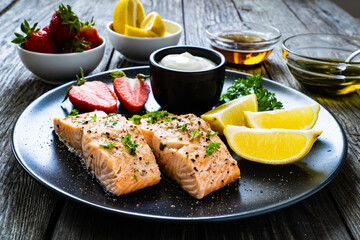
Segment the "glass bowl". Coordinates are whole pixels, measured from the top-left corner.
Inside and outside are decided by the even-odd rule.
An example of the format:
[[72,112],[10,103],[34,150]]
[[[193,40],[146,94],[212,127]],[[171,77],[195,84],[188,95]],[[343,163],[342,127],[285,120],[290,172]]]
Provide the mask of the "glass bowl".
[[320,93],[339,95],[350,93],[360,88],[360,55],[356,56],[351,62],[344,62],[352,53],[360,48],[360,38],[329,34],[301,34],[290,37],[283,41],[283,56],[290,71],[296,80],[303,84],[311,90]]
[[206,31],[207,37],[213,49],[222,53],[225,57],[227,62],[232,64],[253,65],[263,62],[270,54],[275,46],[280,40],[281,34],[279,30],[271,26],[249,22],[227,22],[225,23],[219,23],[207,26]]

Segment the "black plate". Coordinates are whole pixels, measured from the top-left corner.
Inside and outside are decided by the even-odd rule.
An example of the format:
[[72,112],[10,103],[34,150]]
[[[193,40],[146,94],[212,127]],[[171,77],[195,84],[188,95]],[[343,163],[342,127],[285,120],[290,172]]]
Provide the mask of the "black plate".
[[[75,82],[70,82],[46,93],[30,104],[20,116],[15,124],[12,135],[12,145],[14,154],[21,165],[28,173],[45,186],[74,200],[102,209],[125,215],[153,219],[185,221],[215,221],[244,218],[269,212],[288,206],[306,198],[323,188],[327,184],[337,175],[345,159],[347,151],[347,144],[343,131],[338,123],[334,118],[325,108],[321,107],[318,120],[313,129],[322,129],[323,133],[307,156],[296,164],[280,166],[274,166],[259,164],[242,159],[232,152],[233,157],[237,159],[241,172],[241,179],[213,193],[201,200],[196,200],[180,189],[175,183],[164,176],[160,184],[125,196],[115,197],[106,195],[101,186],[84,170],[76,156],[68,152],[66,147],[60,142],[54,133],[52,123],[53,117],[64,117],[72,108],[71,102],[67,101],[61,104],[66,91]],[[285,108],[307,105],[315,103],[312,99],[297,91],[273,81],[264,79],[264,87],[276,93],[278,99],[283,102]],[[224,92],[234,79],[246,77],[246,74],[227,70]],[[148,74],[149,67],[136,67],[122,69],[128,76],[133,77],[138,73]],[[111,86],[111,79],[107,71],[87,78],[90,80],[103,80]],[[146,105],[147,110],[158,110],[159,107],[151,95]]]

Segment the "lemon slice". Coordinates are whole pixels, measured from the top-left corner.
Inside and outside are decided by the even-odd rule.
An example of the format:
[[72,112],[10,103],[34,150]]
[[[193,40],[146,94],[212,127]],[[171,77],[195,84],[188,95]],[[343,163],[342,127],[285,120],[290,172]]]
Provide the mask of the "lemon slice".
[[156,34],[149,30],[145,30],[138,28],[127,25],[125,27],[125,35],[128,36],[135,37],[148,38],[159,37]]
[[319,104],[314,104],[314,105],[302,107],[283,110],[277,110],[260,112],[256,112],[244,111],[245,118],[245,122],[246,126],[253,128],[268,128],[266,129],[275,128],[292,129],[303,130],[307,130],[312,128],[315,124],[318,118],[318,115],[320,108]]
[[145,12],[141,3],[139,0],[120,0],[117,4],[114,11],[113,20],[113,27],[114,31],[118,33],[123,34],[125,33],[125,26],[127,25],[140,28],[141,23],[142,23],[145,18]]
[[251,94],[246,96],[235,99],[219,106],[209,111],[201,116],[201,118],[208,122],[213,130],[219,132],[219,134],[223,134],[223,130],[226,125],[230,125],[245,126],[244,117],[243,111],[258,111],[257,99],[255,94]]
[[321,130],[300,130],[278,129],[271,129],[249,128],[229,125],[225,128],[224,133],[231,148],[234,152],[245,159],[261,163],[277,165],[280,164],[288,164],[293,163],[303,158],[310,150],[315,142],[322,132]]
[[149,30],[155,33],[160,37],[165,36],[165,25],[163,21],[158,13],[154,11],[148,14],[141,24],[141,28],[145,30]]

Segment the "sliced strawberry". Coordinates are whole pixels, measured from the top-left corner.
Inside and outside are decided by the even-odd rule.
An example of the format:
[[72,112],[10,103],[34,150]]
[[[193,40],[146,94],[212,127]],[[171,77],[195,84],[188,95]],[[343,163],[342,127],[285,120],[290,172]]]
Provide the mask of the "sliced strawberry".
[[95,27],[94,28],[95,23],[93,17],[90,22],[82,23],[81,22],[81,27],[77,37],[80,38],[84,39],[86,41],[91,43],[91,48],[94,48],[102,44],[102,40],[99,35]]
[[114,78],[113,83],[115,92],[122,106],[126,109],[131,112],[136,112],[140,110],[144,106],[148,99],[150,91],[150,87],[145,81],[147,77],[141,74],[138,74],[135,79],[127,78],[123,72],[114,72],[110,74]]
[[117,113],[117,99],[115,94],[105,83],[98,81],[85,81],[82,70],[81,68],[82,80],[78,76],[77,86],[73,86],[69,89],[67,94],[64,99],[64,102],[68,96],[70,101],[74,106],[75,108],[86,112],[88,111],[101,110],[107,113]]
[[17,33],[15,33],[16,37],[12,42],[17,44],[21,44],[21,46],[27,50],[36,52],[47,53],[56,53],[58,52],[58,48],[56,44],[47,32],[36,28],[37,24],[36,22],[31,28],[29,24],[25,19],[24,23],[21,24],[21,28],[22,32],[26,34],[26,36],[22,36],[21,34]]

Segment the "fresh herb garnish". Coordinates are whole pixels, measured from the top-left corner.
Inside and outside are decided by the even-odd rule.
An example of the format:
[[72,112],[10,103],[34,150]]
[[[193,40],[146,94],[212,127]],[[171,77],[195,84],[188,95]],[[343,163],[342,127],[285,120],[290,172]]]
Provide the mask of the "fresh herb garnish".
[[116,115],[116,113],[111,113],[107,115],[106,118],[108,118]]
[[114,147],[114,144],[118,141],[113,141],[115,142],[105,142],[101,144],[100,145],[104,147],[105,148],[106,148],[110,149]]
[[138,142],[137,144],[135,139],[132,143],[131,138],[131,136],[128,132],[127,134],[121,141],[127,150],[129,150],[130,155],[136,155],[136,149],[139,145]]
[[211,142],[209,145],[205,146],[206,151],[208,156],[209,156],[219,149],[221,144],[222,143],[216,142]]
[[136,182],[138,181],[138,179],[136,175],[133,175]]
[[239,78],[228,88],[226,93],[222,94],[217,105],[218,106],[226,102],[227,99],[232,100],[242,96],[248,95],[253,93],[256,94],[258,105],[258,111],[265,111],[283,108],[283,104],[275,98],[275,93],[270,92],[262,86],[263,84],[263,77],[259,74],[256,75],[248,76],[244,79]]
[[110,122],[106,121],[105,123],[105,126],[112,126],[117,124],[118,123],[117,119],[112,120],[114,121],[108,121]]
[[71,111],[68,116],[68,117],[75,116],[79,114],[79,111],[76,109],[75,109],[71,110]]
[[172,116],[168,117],[165,117],[164,120],[168,122],[172,123],[172,120],[177,119],[177,116]]
[[150,119],[146,121],[151,124],[156,122],[168,116],[169,114],[168,112],[164,111],[155,111],[151,112],[147,111],[147,112],[143,117],[147,118],[151,118]]
[[202,132],[196,131],[195,130],[192,134],[191,140],[195,139],[195,137],[200,138],[202,136]]
[[185,131],[187,127],[187,124],[179,126],[179,129],[183,131]]
[[97,116],[95,113],[94,115],[89,117],[91,118],[90,122],[96,122]]
[[161,142],[159,147],[162,152],[164,149],[167,145],[168,144],[164,144]]
[[139,170],[138,169],[134,169],[134,173],[139,172]]
[[142,118],[142,116],[138,115],[133,115],[129,120],[133,122],[135,124],[139,124]]
[[210,137],[218,134],[218,132],[214,132],[214,133],[207,132],[206,136],[209,138]]

